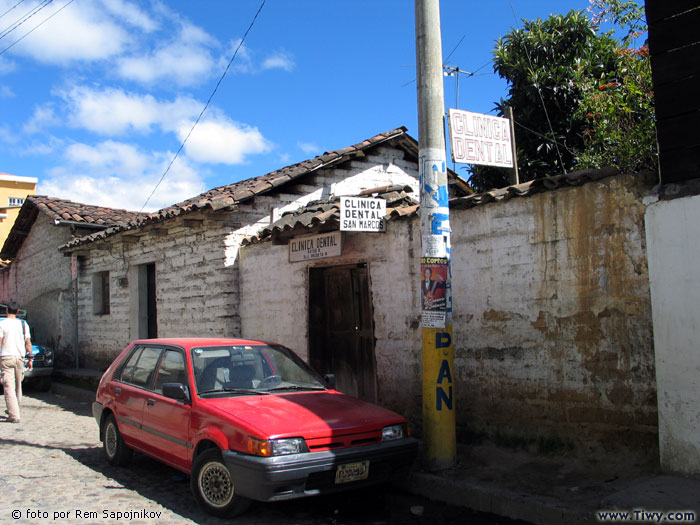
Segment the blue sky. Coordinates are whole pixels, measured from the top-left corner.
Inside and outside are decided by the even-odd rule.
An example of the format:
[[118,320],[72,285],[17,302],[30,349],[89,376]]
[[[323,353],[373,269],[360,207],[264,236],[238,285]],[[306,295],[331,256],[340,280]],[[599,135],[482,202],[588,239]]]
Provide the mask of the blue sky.
[[[38,193],[92,204],[140,211],[205,104],[263,0],[204,0],[198,1],[56,0],[11,32],[4,34],[15,22],[41,3],[33,0],[0,0],[0,172],[39,178]],[[342,148],[403,124],[417,138],[414,12],[413,0],[267,0],[203,117],[146,207],[148,212],[188,198],[210,188],[257,176],[330,150]],[[589,7],[588,0],[441,0],[443,55],[447,64],[476,74],[460,76],[458,108],[487,113],[505,92],[506,84],[493,73],[491,61],[494,41],[522,20]],[[457,107],[455,77],[444,78],[446,107]]]

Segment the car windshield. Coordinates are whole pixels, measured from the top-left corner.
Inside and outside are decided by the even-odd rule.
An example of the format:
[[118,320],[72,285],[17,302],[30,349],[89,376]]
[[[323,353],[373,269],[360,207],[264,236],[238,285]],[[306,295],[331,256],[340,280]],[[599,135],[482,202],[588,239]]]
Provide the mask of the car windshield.
[[290,350],[282,346],[261,344],[257,345],[208,346],[192,348],[191,354],[197,392],[200,395],[244,395],[267,394],[273,391],[277,393],[286,391],[323,390],[327,388],[322,379],[295,354]]

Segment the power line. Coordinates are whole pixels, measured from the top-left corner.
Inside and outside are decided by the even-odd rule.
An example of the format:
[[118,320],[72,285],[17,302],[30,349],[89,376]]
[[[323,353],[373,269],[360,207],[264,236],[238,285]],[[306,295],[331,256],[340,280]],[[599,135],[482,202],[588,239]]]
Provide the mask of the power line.
[[0,34],[0,40],[23,24],[35,15],[54,0],[43,0],[39,5],[33,8],[28,12],[23,15],[18,19],[5,28]]
[[0,14],[0,18],[2,18],[7,14],[14,9],[25,0],[19,0],[15,5],[11,7],[7,10],[4,13]]
[[247,36],[253,27],[267,0],[263,0],[244,35],[235,50],[223,73],[216,84],[212,92],[202,110],[179,147],[169,164],[152,191],[139,211],[143,211],[171,168],[173,164],[178,157],[192,133],[204,114],[235,59]]
[[36,26],[6,48],[0,51],[0,56],[6,52],[33,32],[53,17],[59,13],[68,6],[76,0],[69,0],[66,4],[45,19]]

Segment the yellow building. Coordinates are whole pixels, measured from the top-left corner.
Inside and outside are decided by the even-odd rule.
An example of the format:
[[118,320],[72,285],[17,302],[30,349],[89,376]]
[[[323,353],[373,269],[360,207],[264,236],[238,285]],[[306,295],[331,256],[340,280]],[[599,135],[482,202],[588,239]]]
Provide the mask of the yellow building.
[[0,247],[3,245],[13,225],[21,207],[24,201],[27,196],[36,194],[37,178],[18,176],[2,173],[0,173]]

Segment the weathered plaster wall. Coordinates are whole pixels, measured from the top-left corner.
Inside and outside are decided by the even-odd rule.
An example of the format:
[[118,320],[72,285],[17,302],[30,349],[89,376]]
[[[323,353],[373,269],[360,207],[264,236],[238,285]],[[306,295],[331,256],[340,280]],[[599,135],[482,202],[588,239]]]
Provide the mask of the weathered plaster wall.
[[554,448],[572,446],[583,450],[628,448],[655,454],[657,423],[654,360],[649,289],[645,250],[643,197],[650,187],[638,176],[620,176],[585,185],[453,212],[452,221],[455,354],[458,418],[462,433],[484,433],[499,439]]
[[40,213],[34,225],[8,270],[0,273],[3,301],[13,300],[28,311],[28,320],[32,329],[35,342],[55,347],[58,366],[66,366],[73,362],[73,348],[75,321],[70,259],[58,252],[58,247],[72,238],[69,228],[55,226],[49,218]]
[[[649,290],[645,248],[642,198],[649,186],[640,177],[622,176],[594,183],[452,212],[456,416],[460,441],[484,434],[501,442],[550,449],[573,448],[580,452],[607,450],[632,450],[648,458],[656,454],[657,417]],[[388,222],[387,234],[346,233],[343,256],[312,263],[321,266],[366,262],[370,269],[380,403],[406,415],[419,433],[421,425],[421,331],[419,327],[419,228],[417,219]],[[305,354],[308,346],[308,264],[288,262],[287,247],[265,243],[241,249],[241,325],[244,336],[273,339]]]
[[658,393],[660,463],[665,470],[696,475],[700,474],[700,390],[700,354],[698,350],[700,337],[700,281],[696,275],[700,252],[700,195],[653,203],[647,208],[646,225],[656,361]]

